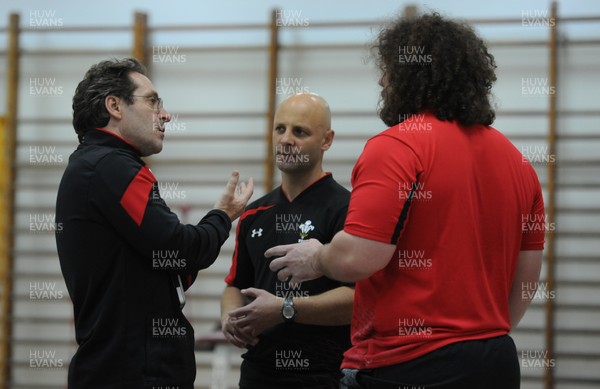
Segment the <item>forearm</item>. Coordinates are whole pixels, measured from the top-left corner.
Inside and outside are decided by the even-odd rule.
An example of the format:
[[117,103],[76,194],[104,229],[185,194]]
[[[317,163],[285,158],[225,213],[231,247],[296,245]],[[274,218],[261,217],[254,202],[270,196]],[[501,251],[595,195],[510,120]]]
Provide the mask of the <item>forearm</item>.
[[224,290],[221,299],[221,314],[222,322],[224,318],[227,319],[229,312],[240,307],[244,306],[245,298],[242,294],[240,290],[236,287],[228,285]]
[[360,274],[356,274],[354,264],[356,260],[348,250],[335,239],[330,243],[322,246],[317,252],[313,262],[315,270],[329,278],[345,282],[353,282],[360,279]]
[[347,325],[351,323],[354,294],[354,288],[345,287],[339,287],[315,296],[293,298],[297,311],[295,321],[302,324],[329,326]]
[[197,225],[193,227],[197,236],[192,237],[192,241],[197,245],[192,261],[192,269],[189,270],[196,272],[212,265],[218,256],[223,243],[228,239],[231,226],[231,222],[225,212],[216,209],[209,212]]
[[511,290],[510,303],[510,323],[511,329],[516,328],[522,318],[530,305],[532,299],[528,298],[522,298],[521,291],[517,291],[515,289]]
[[394,245],[374,241],[351,235],[343,231],[339,231],[334,237],[330,244],[322,246],[317,252],[313,260],[313,266],[318,272],[323,274],[329,278],[338,280],[344,282],[353,282],[362,280],[367,278],[387,265],[395,249]]
[[513,329],[516,327],[524,315],[534,297],[541,269],[542,255],[542,251],[522,251],[519,255],[519,259],[509,298],[510,320],[510,324]]
[[266,257],[281,256],[272,260],[268,268],[277,273],[278,279],[282,281],[287,280],[294,283],[316,279],[324,275],[329,278],[345,282],[351,282],[363,280],[387,266],[396,249],[395,245],[363,238],[349,234],[344,231],[339,231],[334,237],[330,244],[323,245],[314,238],[306,242],[272,247],[264,253]]

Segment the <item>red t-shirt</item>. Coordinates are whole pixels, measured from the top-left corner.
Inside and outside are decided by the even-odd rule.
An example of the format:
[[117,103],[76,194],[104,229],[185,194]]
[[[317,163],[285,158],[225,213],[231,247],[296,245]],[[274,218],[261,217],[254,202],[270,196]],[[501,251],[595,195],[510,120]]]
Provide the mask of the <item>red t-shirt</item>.
[[454,342],[495,337],[509,333],[509,296],[520,250],[543,250],[545,222],[542,192],[536,173],[529,163],[504,135],[491,127],[479,126],[464,128],[453,122],[440,121],[430,114],[418,114],[379,134],[368,141],[353,171],[352,180],[353,189],[344,229],[347,233],[364,238],[397,245],[396,251],[385,268],[356,284],[352,328],[352,348],[346,352],[342,368],[366,369],[392,365],[408,361]]

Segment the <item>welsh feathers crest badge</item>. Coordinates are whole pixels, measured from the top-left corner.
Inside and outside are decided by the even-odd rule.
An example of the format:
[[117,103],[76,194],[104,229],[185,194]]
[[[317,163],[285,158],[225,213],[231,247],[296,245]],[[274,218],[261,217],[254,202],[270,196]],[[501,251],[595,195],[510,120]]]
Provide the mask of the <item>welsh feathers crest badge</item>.
[[307,221],[299,225],[300,233],[300,238],[297,243],[303,242],[308,236],[309,232],[314,230],[316,226],[312,225],[312,220],[307,220]]

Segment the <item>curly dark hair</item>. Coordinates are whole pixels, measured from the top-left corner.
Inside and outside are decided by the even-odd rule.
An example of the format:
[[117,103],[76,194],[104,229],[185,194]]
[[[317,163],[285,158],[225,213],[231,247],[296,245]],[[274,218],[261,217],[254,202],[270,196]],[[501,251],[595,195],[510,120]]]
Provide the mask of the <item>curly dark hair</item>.
[[72,100],[73,116],[73,126],[81,144],[87,131],[106,126],[110,118],[105,106],[105,97],[110,96],[116,96],[122,98],[129,104],[133,103],[132,95],[137,86],[129,76],[130,72],[137,72],[146,75],[146,68],[134,58],[126,58],[122,59],[114,59],[102,61],[92,66],[86,73],[83,80],[78,85]]
[[492,85],[496,81],[494,57],[488,51],[487,47],[470,26],[443,18],[437,12],[411,17],[401,17],[380,32],[374,48],[375,56],[386,85],[382,91],[378,111],[380,118],[390,127],[398,124],[411,115],[427,110],[443,121],[455,121],[464,126],[469,126],[477,124],[489,125],[495,120],[495,113],[490,103],[489,97]]

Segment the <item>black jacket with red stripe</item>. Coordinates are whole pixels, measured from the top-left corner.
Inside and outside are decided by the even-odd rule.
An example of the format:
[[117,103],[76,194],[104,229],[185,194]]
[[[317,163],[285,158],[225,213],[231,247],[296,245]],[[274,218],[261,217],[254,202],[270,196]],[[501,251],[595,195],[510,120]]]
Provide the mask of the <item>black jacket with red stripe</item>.
[[196,225],[183,225],[161,198],[156,180],[134,147],[115,135],[101,130],[87,132],[84,141],[71,156],[59,187],[56,210],[56,221],[62,228],[55,234],[61,268],[73,304],[76,338],[79,346],[69,365],[69,389],[101,389],[177,387],[181,389],[192,388],[195,377],[194,338],[193,329],[181,311],[177,287],[181,278],[185,290],[191,285],[198,271],[211,265],[217,257],[221,246],[228,237],[231,226],[228,216],[221,210],[212,210]]

